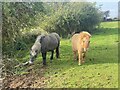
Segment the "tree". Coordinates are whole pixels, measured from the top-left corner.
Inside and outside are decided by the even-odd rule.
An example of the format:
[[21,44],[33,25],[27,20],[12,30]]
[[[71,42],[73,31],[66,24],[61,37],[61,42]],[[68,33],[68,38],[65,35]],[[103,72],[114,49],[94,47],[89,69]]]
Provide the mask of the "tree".
[[108,10],[104,12],[104,19],[106,22],[107,17],[111,16],[109,15],[110,13],[110,11]]
[[[3,46],[4,46],[3,49],[3,54],[9,49],[7,48],[12,49],[14,49],[14,43],[15,43],[20,40],[15,39],[18,38],[20,39],[20,30],[24,28],[30,28],[32,26],[36,25],[35,18],[38,13],[45,13],[43,5],[42,4],[44,3],[38,2],[40,3],[34,2],[35,3],[23,2],[4,2],[3,5],[3,14],[2,12],[3,19],[2,32],[3,36],[2,34]],[[14,51],[12,50],[11,50],[9,51]]]
[[101,11],[96,7],[94,3],[85,2],[81,2],[77,3],[73,2],[69,3],[70,2],[66,3],[52,3],[48,4],[49,9],[50,11],[49,15],[45,15],[44,17],[44,21],[41,21],[39,27],[40,27],[48,32],[52,32],[54,31],[58,33],[62,36],[67,36],[67,34],[69,34],[75,31],[79,32],[84,30],[87,31],[92,31],[93,28],[100,23],[101,19]]
[[105,17],[109,17],[110,11],[108,10],[104,12]]
[[[13,51],[17,49],[18,50],[22,48],[20,47],[24,47],[25,43],[22,39],[22,37],[21,37],[25,31],[29,29],[28,33],[31,29],[32,28],[39,28],[47,32],[57,32],[60,36],[65,37],[73,32],[79,32],[84,30],[85,31],[92,32],[93,29],[100,23],[101,19],[101,11],[96,6],[94,3],[86,2],[78,2],[80,3],[72,2],[57,2],[53,3],[31,2],[32,3],[26,2],[14,2],[10,3],[3,3],[3,33],[2,31],[3,37],[3,54],[7,52],[7,53],[11,54],[15,54],[14,53]],[[26,41],[30,41],[31,37],[26,36],[29,40]],[[40,32],[40,31],[41,30],[37,31]],[[9,51],[11,52],[8,52]]]

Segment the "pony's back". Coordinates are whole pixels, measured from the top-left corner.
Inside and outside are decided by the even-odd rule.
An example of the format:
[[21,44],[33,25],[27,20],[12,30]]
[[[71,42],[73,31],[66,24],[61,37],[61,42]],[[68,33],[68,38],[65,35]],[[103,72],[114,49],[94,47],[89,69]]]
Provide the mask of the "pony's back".
[[[53,50],[58,47],[59,44],[60,42],[60,38],[59,35],[57,33],[51,33],[45,36],[44,41],[42,42],[42,48],[46,49],[44,51],[50,51]],[[44,47],[45,47],[45,48]]]
[[78,47],[80,40],[80,34],[74,34],[72,37],[72,41],[71,39],[72,43],[72,47],[73,51],[77,51],[77,50],[79,46]]
[[59,42],[60,40],[60,36],[56,33],[52,33],[49,35],[51,35],[56,37]]

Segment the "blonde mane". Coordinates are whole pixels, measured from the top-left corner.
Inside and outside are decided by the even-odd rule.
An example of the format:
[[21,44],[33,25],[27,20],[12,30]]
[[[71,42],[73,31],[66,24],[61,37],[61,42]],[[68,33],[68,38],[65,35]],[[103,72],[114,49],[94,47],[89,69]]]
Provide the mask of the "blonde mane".
[[89,32],[83,31],[79,33],[81,41],[84,37],[88,36],[91,37],[91,34],[87,33]]
[[81,33],[89,35],[91,38],[91,34],[85,31],[82,31]]

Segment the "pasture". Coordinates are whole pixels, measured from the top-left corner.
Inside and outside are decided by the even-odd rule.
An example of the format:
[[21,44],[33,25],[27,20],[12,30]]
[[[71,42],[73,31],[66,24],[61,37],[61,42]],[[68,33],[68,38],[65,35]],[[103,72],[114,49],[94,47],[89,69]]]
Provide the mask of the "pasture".
[[[86,55],[85,62],[84,64],[80,66],[78,65],[78,61],[73,60],[73,55],[71,45],[71,40],[69,39],[61,39],[60,48],[60,58],[58,59],[57,60],[54,53],[54,58],[52,63],[50,63],[50,53],[47,54],[47,66],[43,67],[42,64],[42,59],[41,54],[39,54],[34,63],[34,65],[21,67],[16,68],[14,72],[20,76],[13,76],[10,80],[12,81],[7,84],[11,87],[23,87],[42,88],[40,87],[49,88],[118,88],[118,28],[118,22],[105,22],[101,23],[100,28],[93,33],[91,39],[90,47]],[[16,53],[16,57],[20,62],[24,62],[28,60],[29,60],[29,51],[22,51]],[[20,55],[21,54],[24,56],[20,57]]]

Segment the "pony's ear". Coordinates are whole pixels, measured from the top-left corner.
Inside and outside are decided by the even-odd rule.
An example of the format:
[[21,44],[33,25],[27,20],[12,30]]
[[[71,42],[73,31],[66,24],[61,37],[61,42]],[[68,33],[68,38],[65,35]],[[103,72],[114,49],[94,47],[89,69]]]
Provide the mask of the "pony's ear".
[[92,36],[89,32],[88,35],[90,38]]
[[46,36],[42,36],[40,39],[40,43],[42,43],[42,42],[45,37]]
[[91,37],[93,35],[90,34],[89,36]]

